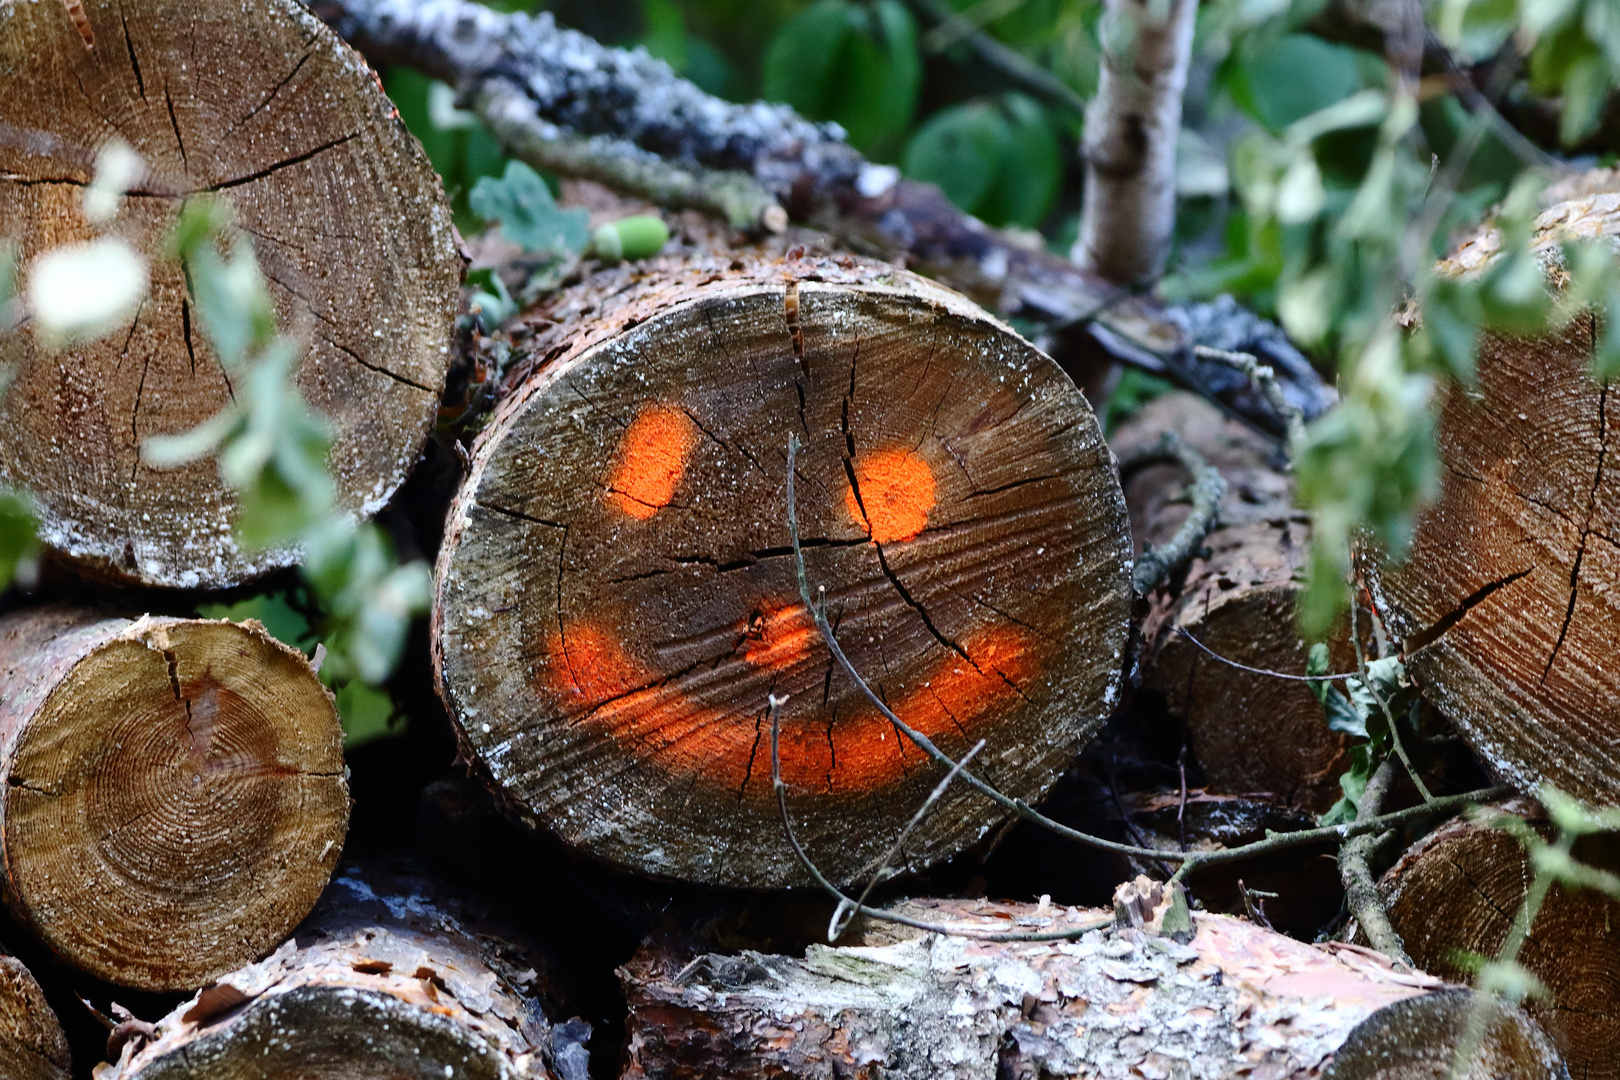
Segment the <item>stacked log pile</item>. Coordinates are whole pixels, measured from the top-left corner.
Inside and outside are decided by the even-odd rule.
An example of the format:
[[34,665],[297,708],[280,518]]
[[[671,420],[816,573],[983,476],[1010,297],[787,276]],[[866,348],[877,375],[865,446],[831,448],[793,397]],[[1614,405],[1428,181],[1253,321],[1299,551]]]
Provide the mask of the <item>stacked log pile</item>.
[[[152,254],[152,293],[123,334],[54,351],[18,334],[16,378],[0,398],[0,481],[36,493],[51,572],[38,591],[0,596],[0,887],[24,962],[0,955],[0,1076],[113,1080],[345,1077],[828,1076],[1440,1077],[1477,1027],[1468,1078],[1600,1076],[1620,1048],[1613,1009],[1615,901],[1554,891],[1522,959],[1552,995],[1525,1011],[1469,993],[1455,950],[1496,950],[1533,869],[1513,842],[1468,818],[1456,783],[1402,817],[1290,839],[1339,796],[1351,746],[1303,682],[1307,649],[1292,620],[1307,529],[1274,442],[1185,394],[1159,399],[1108,443],[1090,403],[1049,356],[967,298],[903,269],[800,242],[693,228],[652,259],[611,266],[590,260],[490,335],[457,308],[461,258],[441,184],[360,57],[294,0],[96,0],[60,5],[0,3],[0,235],[18,237],[24,257],[95,234],[77,209],[100,147],[116,132],[146,163],[128,200],[128,240]],[[1600,648],[1611,617],[1607,389],[1586,375],[1590,319],[1553,342],[1490,342],[1477,396],[1450,396],[1440,426],[1450,477],[1405,569],[1360,555],[1377,629],[1491,769],[1524,792],[1548,779],[1591,803],[1615,802],[1614,689]],[[351,751],[319,663],[254,621],[196,618],[197,606],[290,590],[294,547],[247,552],[234,539],[237,499],[209,460],[160,476],[139,457],[143,439],[187,430],[237,399],[163,240],[188,196],[227,195],[270,283],[280,323],[308,341],[298,388],[334,425],[333,472],[342,511],[444,521],[430,625],[394,682],[409,734]],[[997,846],[1085,780],[1108,801],[1107,822],[1058,821],[1062,858],[1104,898],[1126,858],[1135,874],[1106,913],[1058,897],[995,902]],[[1217,467],[1228,485],[1214,531],[1147,597],[1134,594],[1134,561],[1183,525],[1178,473],[1131,464],[1167,430]],[[1332,857],[1353,832],[1414,845],[1383,880],[1390,917],[1421,971],[1348,941]],[[463,415],[432,452],[465,468],[448,492],[412,480],[454,361],[464,347],[489,369],[492,413]],[[1081,775],[1099,737],[1143,754],[1145,785]],[[355,776],[395,795],[388,829],[350,831]],[[620,981],[607,1005],[569,986],[581,961]],[[447,882],[389,870],[409,837]],[[1544,227],[1610,228],[1588,199]],[[1185,727],[1185,747],[1164,747],[1153,700]],[[1358,662],[1344,633],[1329,650],[1335,672]],[[1609,866],[1600,837],[1576,855]]]

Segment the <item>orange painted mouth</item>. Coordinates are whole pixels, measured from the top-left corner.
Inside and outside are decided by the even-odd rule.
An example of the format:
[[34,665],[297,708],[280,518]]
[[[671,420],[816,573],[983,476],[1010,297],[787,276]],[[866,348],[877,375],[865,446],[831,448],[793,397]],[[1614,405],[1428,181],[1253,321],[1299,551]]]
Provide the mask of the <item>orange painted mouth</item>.
[[[697,687],[689,694],[679,679],[665,680],[627,654],[610,630],[589,623],[571,626],[565,639],[553,634],[550,690],[570,717],[607,735],[626,752],[673,776],[701,776],[705,782],[739,793],[768,794],[771,776],[769,727],[763,693],[734,696],[750,670],[782,672],[820,655],[814,625],[802,606],[792,604],[753,618],[738,655],[702,671],[712,689]],[[927,755],[864,700],[853,712],[841,715],[809,706],[781,719],[781,771],[790,788],[829,794],[859,794],[894,785],[928,762]],[[1004,710],[1039,669],[1039,641],[1022,627],[1000,625],[978,629],[962,644],[968,658],[953,653],[926,669],[922,679],[890,706],[906,724],[929,739],[970,738],[980,721]],[[729,690],[730,700],[714,700]]]
[[618,464],[608,482],[608,502],[629,516],[638,520],[648,520],[671,502],[682,480],[690,453],[696,440],[696,426],[685,411],[654,403],[643,408],[628,428],[620,444]]

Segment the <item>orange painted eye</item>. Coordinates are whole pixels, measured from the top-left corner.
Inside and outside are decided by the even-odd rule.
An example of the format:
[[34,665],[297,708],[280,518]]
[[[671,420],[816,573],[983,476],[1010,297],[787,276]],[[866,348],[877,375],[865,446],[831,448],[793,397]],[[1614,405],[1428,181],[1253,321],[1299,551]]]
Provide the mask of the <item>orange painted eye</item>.
[[922,532],[936,501],[936,488],[933,473],[921,456],[911,451],[895,450],[858,458],[853,465],[857,484],[846,493],[846,505],[852,517],[865,525],[873,541],[886,543],[910,540]]
[[670,503],[681,482],[691,450],[696,440],[696,426],[686,413],[676,408],[655,404],[644,407],[627,430],[620,445],[619,461],[608,483],[609,502],[632,518],[646,521]]

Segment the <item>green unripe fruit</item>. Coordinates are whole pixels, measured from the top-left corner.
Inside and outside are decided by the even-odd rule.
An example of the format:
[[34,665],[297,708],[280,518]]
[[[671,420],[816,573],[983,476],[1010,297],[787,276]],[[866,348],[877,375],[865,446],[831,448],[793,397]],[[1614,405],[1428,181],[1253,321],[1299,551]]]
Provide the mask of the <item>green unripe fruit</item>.
[[593,234],[593,253],[602,260],[609,263],[647,258],[658,253],[670,238],[669,230],[662,218],[652,215],[635,215],[600,225]]

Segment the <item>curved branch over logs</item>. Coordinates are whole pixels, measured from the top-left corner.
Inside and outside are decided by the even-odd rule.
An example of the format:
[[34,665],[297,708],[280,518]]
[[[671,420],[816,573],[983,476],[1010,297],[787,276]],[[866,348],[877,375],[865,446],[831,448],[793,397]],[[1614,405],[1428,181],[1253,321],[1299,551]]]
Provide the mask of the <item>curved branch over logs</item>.
[[908,264],[1004,314],[1042,324],[1053,334],[1053,349],[1077,360],[1115,359],[1156,372],[1208,397],[1273,435],[1283,436],[1286,424],[1243,376],[1192,354],[1195,345],[1253,353],[1283,374],[1290,399],[1310,418],[1323,412],[1335,397],[1277,328],[1227,302],[1168,309],[1147,296],[1119,288],[1059,257],[1031,248],[957,210],[936,187],[903,179],[893,167],[871,164],[845,142],[837,125],[813,124],[782,105],[729,103],[706,94],[643,52],[606,48],[583,34],[558,28],[550,15],[501,14],[467,0],[305,0],[375,64],[396,63],[417,68],[454,86],[462,100],[478,110],[509,151],[543,167],[602,181],[665,205],[691,206],[757,226],[771,226],[773,208],[823,230],[858,252]]

